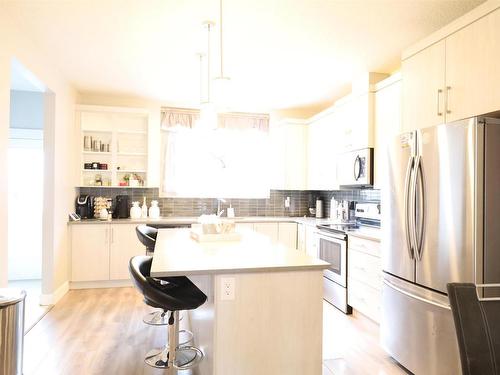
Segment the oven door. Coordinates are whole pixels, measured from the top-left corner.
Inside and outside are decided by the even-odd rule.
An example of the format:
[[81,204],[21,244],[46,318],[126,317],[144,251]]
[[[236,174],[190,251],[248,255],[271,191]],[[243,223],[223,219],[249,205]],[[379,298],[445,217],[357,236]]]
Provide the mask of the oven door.
[[324,276],[330,280],[335,282],[343,287],[347,287],[347,276],[346,272],[347,264],[347,243],[344,237],[339,235],[338,237],[333,234],[320,232],[318,234],[318,253],[320,259],[330,263],[329,269],[324,270]]

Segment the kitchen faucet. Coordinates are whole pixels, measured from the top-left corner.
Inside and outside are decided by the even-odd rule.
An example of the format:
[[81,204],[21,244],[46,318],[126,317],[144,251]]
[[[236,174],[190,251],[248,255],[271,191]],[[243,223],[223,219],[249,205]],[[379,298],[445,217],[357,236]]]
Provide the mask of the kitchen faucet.
[[221,210],[221,203],[226,203],[226,200],[221,198],[217,198],[217,209],[216,214],[217,216],[221,216],[224,211],[225,210]]

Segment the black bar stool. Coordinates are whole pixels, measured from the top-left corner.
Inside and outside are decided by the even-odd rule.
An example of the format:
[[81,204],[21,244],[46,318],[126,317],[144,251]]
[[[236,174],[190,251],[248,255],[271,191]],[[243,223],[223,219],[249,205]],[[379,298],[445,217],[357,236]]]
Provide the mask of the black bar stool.
[[141,224],[136,227],[136,233],[139,240],[146,248],[146,255],[151,255],[154,251],[158,230],[159,229],[143,224]]
[[[185,276],[172,277],[168,278],[168,283],[163,283],[162,280],[150,277],[150,272],[152,261],[152,256],[134,256],[129,263],[129,271],[137,289],[143,294],[146,304],[168,311],[168,343],[163,349],[154,349],[147,353],[145,361],[148,365],[158,368],[175,368],[181,370],[189,369],[197,365],[203,359],[203,354],[201,350],[195,346],[179,344],[179,311],[184,310],[193,310],[205,303],[208,297]],[[170,349],[175,347],[175,351]]]
[[[150,255],[154,253],[154,251],[158,230],[158,229],[149,226],[144,224],[141,224],[136,227],[136,233],[139,240],[146,248],[146,255]],[[168,312],[163,310],[159,311],[154,311],[148,314],[143,317],[143,322],[149,325],[157,325],[159,326],[168,325]],[[183,341],[184,341],[189,338],[184,338]]]

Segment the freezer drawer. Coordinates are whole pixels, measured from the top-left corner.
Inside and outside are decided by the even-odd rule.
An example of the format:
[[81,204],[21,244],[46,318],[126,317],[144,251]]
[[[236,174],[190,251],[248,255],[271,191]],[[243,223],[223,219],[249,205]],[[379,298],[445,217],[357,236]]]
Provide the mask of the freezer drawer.
[[382,306],[380,336],[382,347],[395,359],[401,364],[416,375],[452,375],[461,374],[461,370],[458,347],[453,320],[446,296],[433,292],[404,281],[385,275],[382,291]]

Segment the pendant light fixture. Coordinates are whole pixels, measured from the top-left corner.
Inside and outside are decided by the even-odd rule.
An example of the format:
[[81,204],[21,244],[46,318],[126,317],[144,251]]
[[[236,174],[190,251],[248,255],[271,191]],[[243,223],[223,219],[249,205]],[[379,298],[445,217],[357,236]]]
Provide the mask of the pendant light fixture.
[[214,97],[215,101],[218,111],[223,111],[227,110],[229,96],[229,92],[231,80],[229,77],[224,75],[224,68],[223,53],[224,49],[223,36],[223,0],[220,0],[219,7],[219,11],[220,33],[219,32],[220,40],[220,74],[214,80]]
[[210,21],[203,22],[203,26],[207,31],[207,49],[206,58],[207,62],[206,79],[206,92],[203,96],[203,62],[204,54],[199,54],[200,64],[200,126],[206,129],[213,129],[217,128],[217,112],[214,104],[211,100],[211,79],[210,75],[211,65],[211,31],[215,24],[214,22]]

